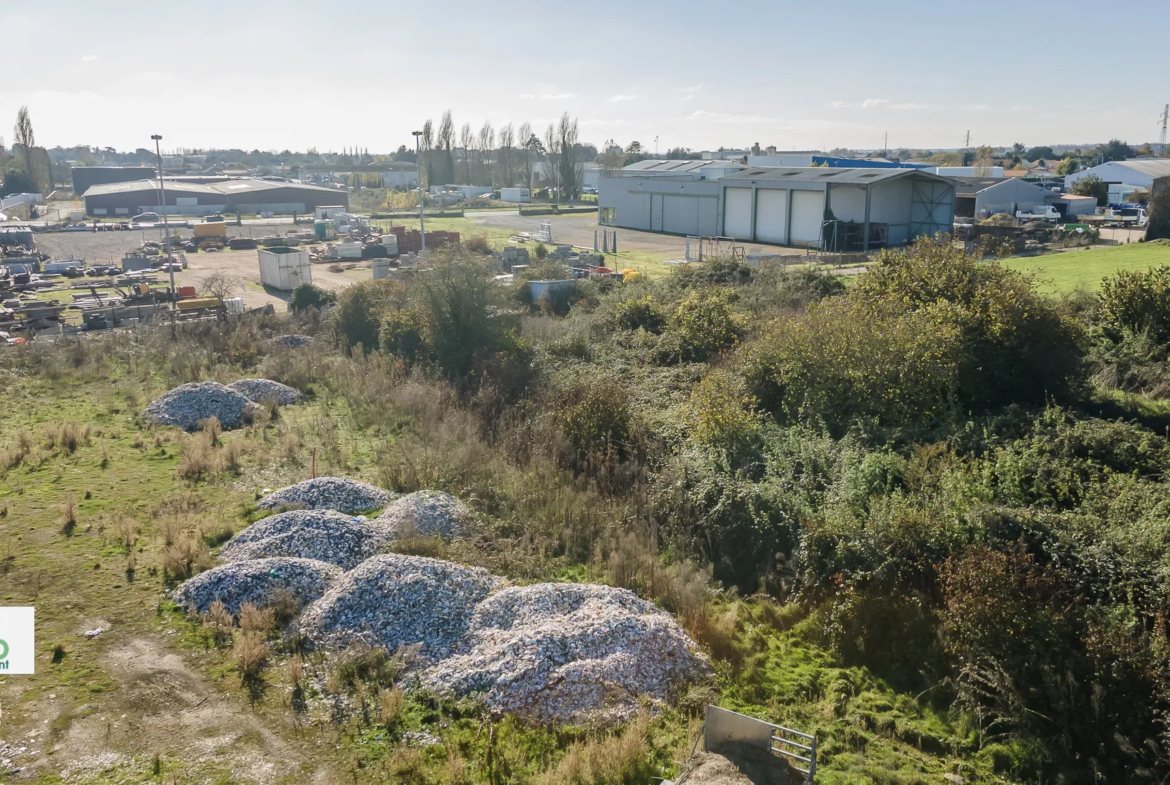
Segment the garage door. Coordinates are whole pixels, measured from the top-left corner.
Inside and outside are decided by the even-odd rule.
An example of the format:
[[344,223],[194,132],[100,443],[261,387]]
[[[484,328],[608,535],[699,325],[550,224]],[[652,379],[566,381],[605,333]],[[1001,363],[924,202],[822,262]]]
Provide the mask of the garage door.
[[782,244],[787,243],[787,201],[788,191],[776,189],[759,189],[757,196],[756,233],[755,241]]
[[751,242],[751,224],[752,188],[725,188],[724,193],[724,222],[723,235]]
[[792,197],[791,242],[801,244],[815,242],[819,244],[821,228],[823,217],[823,192],[819,191],[799,190],[793,190]]

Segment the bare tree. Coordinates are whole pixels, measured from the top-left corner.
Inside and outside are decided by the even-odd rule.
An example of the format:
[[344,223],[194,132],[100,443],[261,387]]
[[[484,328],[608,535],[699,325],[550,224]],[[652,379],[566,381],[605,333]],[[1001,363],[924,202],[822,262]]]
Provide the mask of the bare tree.
[[[512,123],[508,122],[499,131],[499,148],[497,165],[502,186],[514,186],[514,176],[513,159],[515,139]],[[2,140],[0,140],[0,159],[2,159]]]
[[14,129],[14,146],[19,145],[23,147],[23,155],[25,163],[25,173],[32,178],[33,173],[32,158],[32,150],[35,146],[35,136],[27,106],[21,106],[18,112]]
[[438,149],[442,151],[443,159],[443,165],[440,173],[442,180],[441,184],[453,183],[455,179],[455,168],[452,148],[455,141],[455,134],[451,111],[447,110],[442,117],[437,136],[436,145]]
[[602,176],[609,177],[614,176],[617,171],[621,169],[624,163],[624,156],[621,152],[621,148],[611,139],[606,141],[604,148],[599,157],[599,161],[602,167]]
[[525,186],[531,189],[533,181],[533,159],[535,152],[533,141],[539,146],[539,141],[532,132],[531,126],[528,122],[524,122],[520,125],[518,137],[520,146],[524,149],[523,165],[523,169],[525,176]]
[[464,174],[463,182],[466,184],[472,184],[471,160],[475,139],[469,121],[462,126],[460,137],[460,143],[463,152]]
[[570,202],[576,199],[580,190],[583,166],[578,160],[580,152],[578,148],[578,125],[575,119],[571,119],[566,111],[559,120],[557,131],[557,140],[559,145],[560,161],[560,171],[559,175],[561,192]]
[[547,159],[546,175],[551,187],[557,190],[557,201],[560,202],[560,142],[554,125],[550,123],[546,130],[544,141],[544,149]]
[[200,289],[205,293],[217,298],[222,302],[231,298],[244,286],[244,280],[223,270],[217,270],[202,277],[198,280]]
[[489,168],[489,158],[495,145],[495,132],[489,121],[485,121],[478,134],[478,148],[480,185],[492,186],[492,177]]

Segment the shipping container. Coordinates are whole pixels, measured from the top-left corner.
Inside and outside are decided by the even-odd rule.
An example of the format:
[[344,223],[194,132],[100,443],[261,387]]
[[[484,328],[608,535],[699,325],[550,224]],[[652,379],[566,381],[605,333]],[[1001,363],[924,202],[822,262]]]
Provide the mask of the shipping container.
[[267,249],[259,249],[258,254],[262,285],[282,291],[290,291],[302,282],[311,282],[311,267],[308,253],[290,248],[275,247]]

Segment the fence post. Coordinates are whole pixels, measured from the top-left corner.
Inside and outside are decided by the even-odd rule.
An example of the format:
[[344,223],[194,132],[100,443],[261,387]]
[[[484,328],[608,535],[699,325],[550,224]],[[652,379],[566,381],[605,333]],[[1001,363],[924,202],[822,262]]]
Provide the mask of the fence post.
[[810,764],[806,782],[811,783],[814,781],[816,765],[816,753],[817,743],[815,733],[811,742]]

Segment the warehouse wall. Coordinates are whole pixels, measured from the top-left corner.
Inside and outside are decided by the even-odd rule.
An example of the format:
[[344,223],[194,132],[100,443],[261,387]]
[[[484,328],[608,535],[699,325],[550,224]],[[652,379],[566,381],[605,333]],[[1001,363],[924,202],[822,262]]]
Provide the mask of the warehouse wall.
[[896,180],[878,183],[871,187],[871,223],[886,223],[888,227],[887,243],[891,245],[899,245],[908,242],[911,212],[912,185],[909,177]]
[[1017,209],[1027,212],[1038,206],[1042,208],[1059,200],[1059,195],[1034,184],[1015,178],[1011,178],[982,191],[976,195],[976,217],[984,218],[997,213],[1014,213]]
[[604,177],[599,179],[598,208],[615,208],[615,226],[646,231],[652,231],[652,206],[660,202],[662,226],[661,231],[678,234],[694,234],[713,235],[717,233],[719,194],[719,185],[710,181],[688,180],[666,180],[662,178]]

